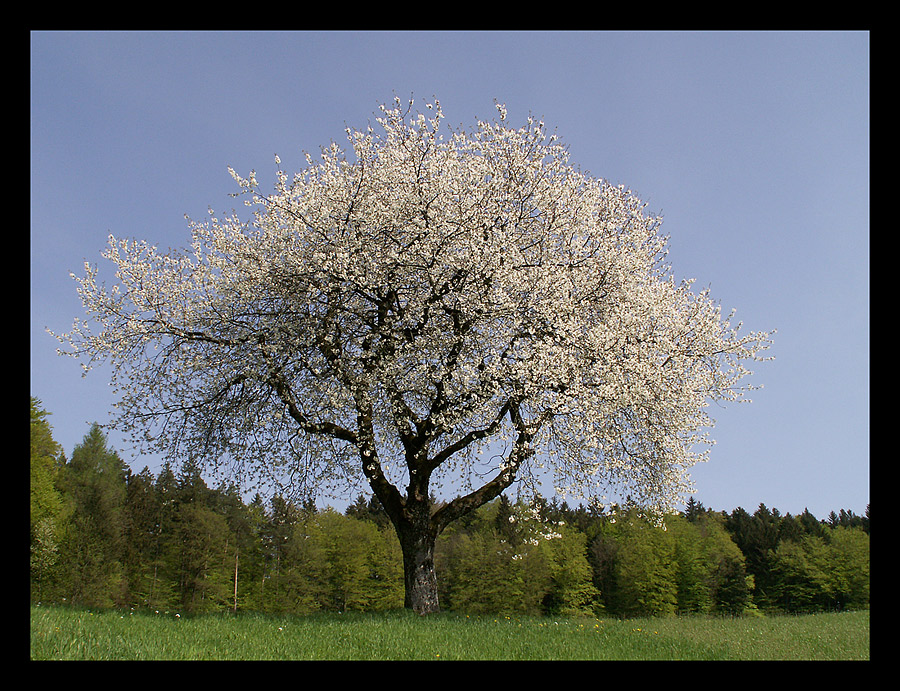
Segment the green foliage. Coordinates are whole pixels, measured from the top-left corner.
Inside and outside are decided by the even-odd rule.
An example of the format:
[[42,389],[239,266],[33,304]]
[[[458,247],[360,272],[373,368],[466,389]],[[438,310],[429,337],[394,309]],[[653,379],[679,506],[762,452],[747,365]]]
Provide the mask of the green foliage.
[[375,611],[403,606],[402,563],[399,544],[391,532],[379,529],[376,525],[338,514],[331,509],[310,515],[295,528],[294,563],[298,565],[295,579],[305,582],[305,593],[302,599],[317,609],[328,611]]
[[753,608],[751,593],[753,580],[747,573],[744,556],[725,529],[722,520],[715,516],[709,516],[700,523],[703,536],[703,550],[711,611],[727,615],[740,615]]
[[232,575],[233,553],[228,550],[229,531],[225,518],[207,507],[191,503],[185,503],[180,506],[175,519],[172,546],[176,549],[173,555],[178,560],[180,577],[178,586],[179,604],[183,611],[190,613],[212,612],[227,606]]
[[677,609],[678,613],[705,613],[712,610],[712,602],[711,589],[713,585],[709,567],[705,535],[706,521],[701,525],[679,517],[672,517],[666,521],[666,525],[672,536],[674,543],[673,559],[676,567]]
[[663,527],[654,525],[634,512],[629,512],[617,521],[617,539],[620,545],[616,561],[614,592],[610,595],[608,604],[614,612],[622,616],[650,615],[654,616],[675,614],[678,602],[677,563],[675,555],[675,540]]
[[436,552],[436,565],[441,585],[441,597],[445,607],[457,611],[472,613],[590,615],[598,608],[599,594],[593,584],[591,567],[588,561],[585,535],[560,523],[547,520],[522,504],[511,505],[505,496],[478,509],[465,525],[451,530],[439,540]]
[[62,454],[59,444],[52,438],[52,430],[47,419],[48,413],[41,408],[41,401],[31,396],[30,403],[30,558],[32,597],[40,601],[44,591],[44,585],[58,559],[61,535],[66,517],[66,505],[56,486],[58,471],[57,463]]
[[[222,611],[299,614],[388,611],[404,606],[402,556],[396,535],[377,499],[360,497],[342,514],[274,496],[267,501],[257,495],[247,504],[235,486],[208,487],[195,465],[185,464],[176,473],[167,463],[155,479],[147,468],[134,474],[108,446],[100,427],[93,425],[68,462],[53,438],[38,400],[32,399],[31,601],[200,615]],[[753,515],[739,508],[730,514],[713,512],[692,501],[683,514],[652,522],[635,510],[618,508],[606,513],[547,502],[532,506],[511,502],[503,495],[451,525],[437,540],[435,560],[442,609],[476,615],[533,616],[597,616],[737,615],[760,612],[811,612],[869,607],[869,519],[843,510],[820,522],[807,511],[794,518],[761,505]]]
[[495,535],[479,533],[470,534],[458,533],[443,543],[443,549],[438,550],[435,558],[439,582],[442,586],[441,598],[448,609],[476,614],[496,612],[507,613],[519,611],[534,612],[540,607],[533,592],[525,591],[526,578],[521,564],[513,559],[514,553],[510,545],[502,543]]
[[591,615],[600,610],[599,592],[592,582],[593,575],[587,556],[587,539],[585,535],[564,525],[556,526],[554,537],[545,543],[550,555],[550,589],[544,599],[544,610],[546,614],[569,616]]
[[64,512],[63,500],[55,485],[57,473],[57,462],[63,452],[52,436],[52,430],[47,419],[49,413],[43,410],[39,400],[33,397],[30,401],[30,510],[32,530],[45,521],[52,529],[57,525]]
[[789,612],[804,612],[813,611],[825,605],[829,596],[827,580],[824,539],[806,535],[800,542],[790,541],[781,542],[773,553],[773,571],[776,577],[771,593],[772,599],[783,609]]
[[71,459],[61,470],[59,481],[60,490],[71,505],[71,518],[66,524],[60,551],[60,561],[69,577],[63,587],[71,603],[80,606],[123,606],[127,604],[123,564],[125,553],[125,483],[127,468],[115,452],[107,447],[106,439],[98,425],[94,424],[79,446],[75,447]]
[[865,606],[869,598],[869,537],[859,529],[846,528],[839,525],[826,537],[805,534],[799,541],[782,541],[773,553],[773,571],[776,576],[773,594],[779,607],[788,612],[813,612],[831,609],[854,608]]
[[476,511],[467,522],[451,529],[438,541],[435,558],[442,599],[446,608],[474,614],[493,613],[537,614],[541,611],[543,599],[550,587],[550,569],[548,552],[531,536],[532,528],[517,520],[518,516],[505,499],[490,503]]
[[839,525],[830,535],[829,549],[830,555],[828,572],[829,576],[829,586],[833,600],[831,604],[837,609],[855,609],[868,607],[870,592],[870,566],[869,535],[860,528],[850,528]]

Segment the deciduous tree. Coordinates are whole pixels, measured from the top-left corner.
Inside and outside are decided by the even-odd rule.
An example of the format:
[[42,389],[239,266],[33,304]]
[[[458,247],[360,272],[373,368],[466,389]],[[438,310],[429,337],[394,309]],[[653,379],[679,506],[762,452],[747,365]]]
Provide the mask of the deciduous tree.
[[58,466],[56,460],[62,456],[62,449],[52,436],[52,430],[47,419],[49,413],[41,408],[41,401],[31,396],[30,403],[30,557],[32,593],[40,600],[43,583],[58,556],[59,541],[65,516],[65,503],[56,486]]
[[616,533],[619,543],[615,558],[615,589],[607,605],[616,614],[627,616],[647,615],[658,616],[674,614],[677,609],[678,585],[677,579],[678,567],[674,536],[654,521],[642,516],[634,509],[619,515]]
[[[398,533],[403,553],[407,606],[423,613],[439,609],[432,556],[436,537],[449,523],[498,496],[516,480],[529,488],[544,465],[558,487],[589,497],[613,490],[655,508],[671,510],[690,485],[687,470],[707,453],[708,403],[743,399],[740,382],[768,344],[767,333],[743,333],[707,294],[675,279],[665,261],[667,238],[660,234],[660,222],[631,191],[576,170],[560,142],[535,117],[513,129],[500,105],[497,120],[478,122],[474,131],[445,130],[437,101],[418,114],[398,102],[382,108],[376,129],[347,130],[352,156],[333,143],[294,177],[279,170],[273,193],[262,193],[255,174],[234,176],[254,214],[246,220],[236,213],[193,223],[190,251],[161,251],[149,243],[111,237],[104,256],[115,266],[116,283],[107,289],[90,263],[78,286],[89,318],[61,338],[88,368],[95,360],[109,361],[120,400],[118,425],[175,457],[223,463],[243,478],[287,478],[301,495],[368,483]],[[462,493],[436,508],[431,496],[447,480]]]

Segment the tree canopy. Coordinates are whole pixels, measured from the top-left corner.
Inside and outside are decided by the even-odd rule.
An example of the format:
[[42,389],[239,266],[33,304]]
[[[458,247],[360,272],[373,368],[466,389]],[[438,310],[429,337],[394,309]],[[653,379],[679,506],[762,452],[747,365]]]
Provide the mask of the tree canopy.
[[[706,292],[674,279],[666,262],[667,238],[659,233],[660,222],[631,191],[585,174],[570,165],[567,150],[534,117],[518,130],[509,126],[502,105],[494,122],[479,121],[474,132],[451,130],[445,138],[439,102],[426,104],[427,116],[397,102],[376,120],[381,129],[347,130],[352,156],[333,143],[293,178],[279,170],[273,193],[262,193],[255,176],[232,173],[253,216],[245,221],[236,213],[191,224],[191,250],[162,252],[147,242],[111,237],[104,256],[115,265],[117,283],[107,290],[90,263],[78,287],[89,317],[62,338],[87,367],[98,358],[112,362],[121,427],[177,458],[224,464],[241,478],[280,479],[309,494],[368,483],[399,532],[433,537],[454,520],[497,496],[516,480],[532,485],[538,471],[551,473],[557,487],[580,497],[601,496],[609,490],[660,510],[670,510],[690,488],[688,469],[708,453],[709,402],[742,400],[747,361],[760,360],[770,334],[742,334]],[[464,492],[434,511],[431,492],[447,480]]]

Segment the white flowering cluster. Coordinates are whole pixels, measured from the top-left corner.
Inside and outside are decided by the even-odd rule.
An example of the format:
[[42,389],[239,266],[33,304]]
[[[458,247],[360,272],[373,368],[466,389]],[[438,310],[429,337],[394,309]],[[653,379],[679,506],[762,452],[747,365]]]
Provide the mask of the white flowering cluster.
[[145,243],[111,239],[104,256],[115,264],[117,283],[108,290],[98,283],[96,269],[89,266],[79,288],[89,318],[61,338],[86,364],[105,359],[114,365],[121,424],[179,456],[229,460],[241,474],[262,469],[286,474],[303,488],[323,489],[365,478],[381,497],[402,480],[409,483],[407,496],[426,494],[442,478],[474,477],[486,444],[504,449],[469,501],[483,501],[544,464],[562,487],[586,496],[615,487],[640,502],[665,509],[690,488],[686,470],[705,455],[708,402],[739,400],[746,361],[759,360],[769,334],[740,335],[707,294],[673,280],[665,263],[667,239],[659,234],[659,223],[628,190],[582,174],[569,165],[565,149],[533,118],[518,130],[507,126],[502,106],[497,120],[443,135],[440,105],[427,103],[430,118],[396,104],[381,109],[379,132],[347,130],[352,157],[333,144],[293,178],[279,172],[273,193],[261,194],[254,176],[233,175],[254,214],[249,221],[233,215],[192,224],[192,250],[164,253]]

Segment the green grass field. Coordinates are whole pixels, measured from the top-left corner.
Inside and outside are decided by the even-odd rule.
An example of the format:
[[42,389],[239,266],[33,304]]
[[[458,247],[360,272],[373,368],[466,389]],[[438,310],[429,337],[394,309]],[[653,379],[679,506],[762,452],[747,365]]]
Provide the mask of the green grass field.
[[192,618],[166,614],[128,613],[116,611],[89,612],[48,607],[31,607],[31,660],[612,660],[869,660],[869,611],[860,612],[742,618],[680,617],[623,620],[488,616],[471,617],[449,613],[421,618],[408,611],[373,614],[334,614],[310,616],[212,615]]

